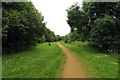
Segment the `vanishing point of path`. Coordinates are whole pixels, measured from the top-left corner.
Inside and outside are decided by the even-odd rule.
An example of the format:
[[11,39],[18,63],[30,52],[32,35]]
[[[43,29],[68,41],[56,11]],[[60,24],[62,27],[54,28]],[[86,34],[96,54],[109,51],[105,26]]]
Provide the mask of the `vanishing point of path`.
[[67,58],[67,59],[64,65],[62,76],[62,78],[88,78],[87,73],[83,66],[80,62],[80,60],[79,62],[73,52],[71,52],[71,50],[67,48],[60,44],[57,45],[63,50],[63,52],[66,54]]

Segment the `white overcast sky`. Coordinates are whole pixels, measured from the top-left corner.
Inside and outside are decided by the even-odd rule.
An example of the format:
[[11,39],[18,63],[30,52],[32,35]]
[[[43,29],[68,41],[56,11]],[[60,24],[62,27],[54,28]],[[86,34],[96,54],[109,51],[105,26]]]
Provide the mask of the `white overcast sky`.
[[46,24],[47,28],[49,28],[52,32],[53,30],[55,34],[58,35],[64,36],[65,35],[69,33],[70,32],[70,28],[66,21],[67,19],[67,14],[66,9],[68,9],[68,7],[69,7],[73,4],[77,2],[78,2],[81,7],[82,5],[82,0],[31,0],[36,8],[36,9],[42,13],[44,17],[44,21],[47,22],[47,26]]

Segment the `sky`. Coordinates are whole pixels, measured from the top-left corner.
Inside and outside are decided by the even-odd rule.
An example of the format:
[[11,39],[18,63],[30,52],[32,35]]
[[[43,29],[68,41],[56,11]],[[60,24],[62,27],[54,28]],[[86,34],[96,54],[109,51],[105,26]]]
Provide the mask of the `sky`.
[[31,0],[38,11],[41,12],[44,17],[44,22],[47,22],[46,27],[52,31],[57,35],[63,36],[67,35],[70,31],[71,30],[69,25],[67,23],[67,14],[66,9],[67,9],[73,4],[77,2],[78,2],[81,7],[82,5],[82,0]]

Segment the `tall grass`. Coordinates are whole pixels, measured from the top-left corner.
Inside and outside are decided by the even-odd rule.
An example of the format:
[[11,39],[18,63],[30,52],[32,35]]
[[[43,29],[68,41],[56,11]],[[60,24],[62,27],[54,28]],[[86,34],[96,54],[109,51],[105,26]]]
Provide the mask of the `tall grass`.
[[57,78],[61,77],[61,73],[63,66],[65,58],[64,54],[61,50],[56,43],[52,43],[52,46],[48,46],[48,44],[46,43],[42,44],[40,44],[33,48],[29,50],[24,51],[12,54],[4,56],[3,59],[2,72],[3,70],[3,78]]
[[68,44],[62,43],[63,44],[67,47],[71,49],[72,51],[76,52],[75,54],[82,63],[86,65],[85,67],[92,76],[92,77],[97,78],[95,77],[100,78],[117,78],[118,76],[118,54],[112,54],[102,53],[97,50],[96,49],[89,46],[87,45],[90,43],[86,42],[87,43],[81,42],[73,42]]

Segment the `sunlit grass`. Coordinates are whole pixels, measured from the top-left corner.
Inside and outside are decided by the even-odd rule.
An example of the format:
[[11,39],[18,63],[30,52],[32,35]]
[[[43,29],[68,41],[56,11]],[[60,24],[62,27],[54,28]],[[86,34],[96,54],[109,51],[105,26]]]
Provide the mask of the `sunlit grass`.
[[89,46],[88,47],[88,43],[78,42],[75,42],[71,43],[68,44],[62,43],[63,44],[67,47],[71,49],[73,51],[77,53],[75,53],[78,58],[82,63],[86,65],[86,68],[93,77],[104,78],[117,78],[118,76],[118,54],[110,54],[102,53],[93,48]]
[[52,43],[52,46],[48,46],[48,44],[46,43],[42,44],[40,44],[35,47],[30,49],[31,50],[24,51],[17,53],[12,54],[4,56],[3,59],[3,64],[2,68],[3,74],[3,78],[57,78],[61,77],[61,73],[63,66],[65,58],[64,54],[61,50],[56,43]]

